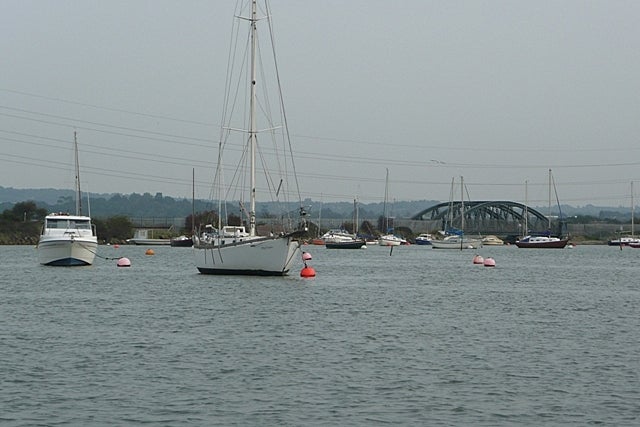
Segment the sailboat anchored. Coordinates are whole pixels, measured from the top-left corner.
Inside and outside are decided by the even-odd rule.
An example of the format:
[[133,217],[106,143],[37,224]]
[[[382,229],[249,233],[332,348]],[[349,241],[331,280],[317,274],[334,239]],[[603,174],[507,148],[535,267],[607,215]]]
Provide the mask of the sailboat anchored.
[[[568,237],[561,238],[559,237],[551,236],[551,194],[552,184],[555,192],[555,182],[554,182],[551,169],[549,169],[549,180],[549,203],[548,228],[546,232],[537,234],[530,234],[515,242],[515,245],[519,248],[556,248],[561,249],[565,247],[569,241]],[[528,226],[528,212],[526,206],[527,202],[525,202],[525,233],[529,233]],[[556,190],[556,200],[560,210],[560,206]],[[562,215],[561,210],[560,212],[560,218]]]
[[[265,186],[272,191],[272,199],[279,201],[289,195],[287,178],[295,175],[295,167],[291,157],[288,163],[277,163],[281,165],[286,164],[288,168],[279,171],[279,176],[274,176],[275,172],[267,169],[266,154],[276,155],[287,151],[282,149],[271,152],[262,151],[258,145],[258,133],[276,136],[273,118],[266,118],[267,130],[259,131],[257,112],[259,106],[262,113],[272,111],[263,104],[269,100],[268,96],[258,99],[257,89],[267,90],[265,81],[259,79],[258,66],[262,70],[266,63],[256,58],[259,43],[257,26],[259,21],[265,20],[270,23],[266,26],[271,33],[271,12],[265,3],[265,18],[259,18],[257,12],[257,0],[252,0],[250,16],[242,17],[242,13],[234,14],[238,19],[249,23],[250,59],[244,64],[250,68],[246,74],[249,99],[248,123],[237,127],[231,124],[232,114],[238,102],[230,96],[236,93],[241,84],[231,81],[231,73],[228,77],[228,89],[226,96],[229,107],[225,109],[219,145],[214,187],[218,193],[217,226],[208,225],[203,233],[194,239],[195,265],[201,274],[284,275],[288,274],[295,260],[301,256],[299,237],[306,232],[306,212],[302,204],[296,179],[294,184],[299,200],[297,228],[289,214],[282,214],[282,229],[273,227],[262,235],[258,232],[256,216],[256,198],[260,189],[257,184],[257,153],[262,155],[260,164],[265,175]],[[230,134],[245,134],[238,169],[234,170],[232,186],[224,186],[223,156],[235,148],[224,151],[231,144]],[[223,199],[235,192],[242,193],[242,198],[249,194],[249,211],[245,209],[245,203],[240,201],[240,211],[243,219],[242,223],[230,223],[230,215],[222,215],[228,211]],[[283,123],[282,142],[291,150],[288,130],[281,94],[277,64],[273,64],[272,72],[277,83],[278,108],[282,116]],[[267,41],[274,40],[270,33]],[[244,43],[231,43],[233,47]],[[236,58],[235,54],[228,58]]]
[[91,265],[95,258],[97,247],[97,237],[95,227],[91,222],[91,217],[82,215],[82,200],[80,184],[77,135],[74,131],[75,177],[75,216],[68,213],[51,213],[45,217],[44,223],[37,247],[40,264],[52,266],[74,266]]

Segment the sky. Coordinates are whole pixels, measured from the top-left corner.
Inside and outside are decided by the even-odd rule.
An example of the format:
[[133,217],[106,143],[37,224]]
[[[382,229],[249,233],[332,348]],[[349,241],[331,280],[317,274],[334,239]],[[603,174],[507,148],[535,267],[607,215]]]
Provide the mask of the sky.
[[[450,200],[452,180],[463,178],[470,198],[476,200],[510,200],[543,206],[548,198],[548,169],[552,170],[559,201],[574,206],[629,206],[640,189],[640,45],[640,1],[597,1],[367,0],[271,0],[281,80],[302,196],[313,200],[377,202],[384,198],[386,168],[389,172],[389,197],[395,200]],[[77,132],[83,190],[93,193],[147,193],[190,198],[194,171],[196,199],[208,196],[216,157],[227,59],[236,1],[98,0],[3,0],[0,21],[0,186],[19,188],[73,188],[73,131]]]

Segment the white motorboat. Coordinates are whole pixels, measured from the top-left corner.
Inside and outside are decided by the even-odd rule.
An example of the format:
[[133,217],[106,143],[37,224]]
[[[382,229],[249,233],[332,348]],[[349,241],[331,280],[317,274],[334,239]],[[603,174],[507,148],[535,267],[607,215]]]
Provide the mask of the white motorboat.
[[82,216],[82,208],[78,160],[77,137],[74,131],[76,198],[76,215],[65,213],[52,213],[46,216],[37,247],[39,263],[44,265],[55,266],[73,266],[92,265],[97,251],[97,237],[95,227],[92,223],[90,216]]

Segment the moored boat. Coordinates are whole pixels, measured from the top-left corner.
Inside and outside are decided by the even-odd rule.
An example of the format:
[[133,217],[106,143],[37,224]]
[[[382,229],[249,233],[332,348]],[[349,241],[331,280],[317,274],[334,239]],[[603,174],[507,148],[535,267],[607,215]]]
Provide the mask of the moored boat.
[[[241,49],[236,53],[230,52],[228,57],[231,61],[237,60],[238,64],[226,64],[229,70],[244,72],[241,76],[228,75],[225,115],[222,119],[214,184],[214,197],[218,202],[216,227],[208,226],[204,233],[194,238],[195,265],[201,274],[265,275],[280,276],[288,274],[294,263],[302,254],[300,237],[307,231],[306,216],[297,182],[289,184],[290,170],[294,171],[290,137],[283,103],[277,64],[258,58],[258,24],[265,21],[268,32],[262,40],[260,52],[270,43],[273,52],[267,57],[276,60],[271,10],[267,1],[260,7],[265,16],[258,16],[257,0],[252,0],[248,11],[238,11],[232,32],[237,39],[230,43],[230,47]],[[271,199],[282,203],[282,224],[272,225],[271,230],[262,235],[257,231],[256,202],[260,188],[272,189]],[[282,144],[283,148],[274,150],[279,155],[287,155],[288,159],[280,159],[274,165],[262,158],[262,167],[258,168],[258,153],[263,153],[258,144],[258,133],[265,136],[270,146]],[[240,213],[243,225],[231,225],[227,214],[226,195],[240,195]],[[232,176],[225,177],[225,162],[232,162],[227,156],[235,153],[224,148],[238,144],[244,154],[236,158],[237,168]],[[300,221],[296,223],[291,214],[289,196],[297,194],[300,204],[298,212]],[[244,92],[236,89],[244,79],[248,99],[243,101],[234,96]],[[278,111],[282,117],[267,117],[259,124],[258,112],[268,115]],[[257,175],[263,168],[267,182],[258,186]],[[274,85],[268,84],[258,70],[274,78]],[[273,133],[273,123],[284,123],[283,130]],[[248,32],[240,31],[239,23],[248,23]],[[249,111],[239,111],[238,105],[246,105]],[[270,99],[277,101],[277,106],[267,104]],[[265,97],[258,98],[258,88]],[[240,41],[240,35],[249,37]]]
[[170,239],[170,246],[175,247],[190,247],[193,245],[193,241],[191,237],[188,237],[184,235],[180,235],[182,236],[175,237]]
[[79,168],[77,136],[74,131],[75,172],[76,196],[75,216],[67,213],[52,213],[46,216],[37,247],[39,262],[44,265],[55,266],[73,266],[92,265],[97,251],[97,235],[95,227],[92,223],[91,218],[82,214],[82,196],[80,188],[80,172]]

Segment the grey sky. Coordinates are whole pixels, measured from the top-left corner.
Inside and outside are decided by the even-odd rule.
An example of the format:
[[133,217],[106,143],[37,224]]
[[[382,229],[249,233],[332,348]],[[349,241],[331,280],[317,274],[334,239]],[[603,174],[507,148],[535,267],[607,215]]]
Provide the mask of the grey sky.
[[[463,175],[472,199],[524,200],[524,181],[529,181],[529,203],[544,204],[547,197],[547,169],[552,168],[561,202],[576,205],[630,205],[630,181],[640,181],[640,34],[638,1],[406,1],[272,0],[279,62],[303,195],[314,199],[380,201],[384,194],[385,167],[390,171],[390,196],[398,200],[449,199],[451,178]],[[0,21],[1,76],[0,83],[0,186],[72,188],[72,131],[78,131],[83,187],[90,192],[161,192],[170,196],[191,197],[191,168],[196,168],[197,197],[206,197],[213,167],[234,1],[53,1],[3,0]]]

